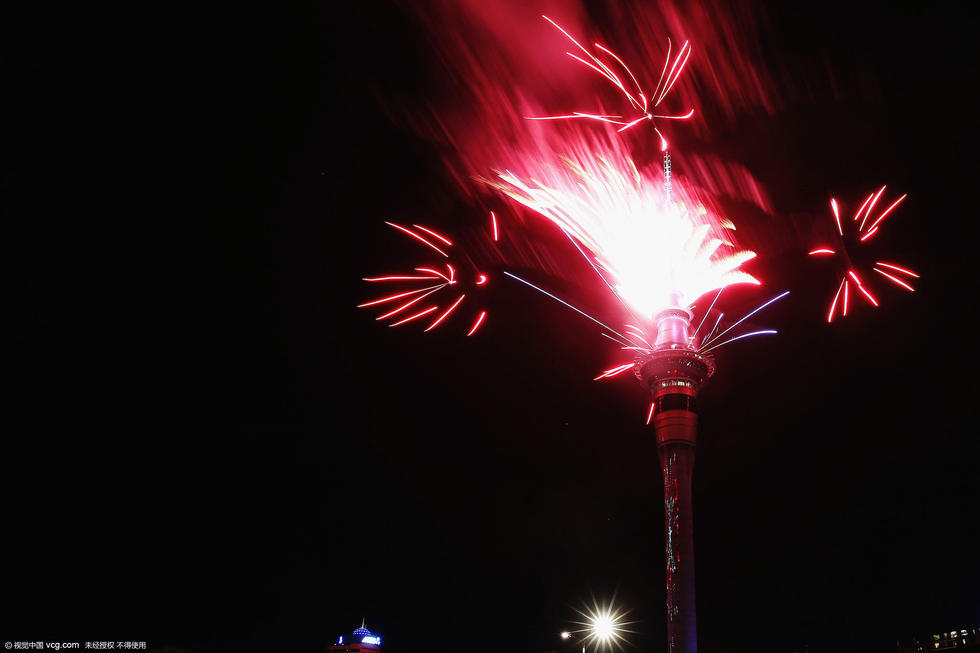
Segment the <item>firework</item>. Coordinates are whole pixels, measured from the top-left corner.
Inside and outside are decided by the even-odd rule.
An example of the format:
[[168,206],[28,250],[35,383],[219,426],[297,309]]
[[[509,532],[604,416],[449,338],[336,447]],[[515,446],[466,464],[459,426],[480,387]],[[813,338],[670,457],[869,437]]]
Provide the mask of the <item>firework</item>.
[[[872,239],[879,231],[881,225],[905,199],[908,195],[903,195],[886,206],[874,220],[870,218],[876,206],[886,204],[879,201],[887,188],[883,186],[875,192],[870,193],[861,204],[850,221],[842,220],[840,206],[835,198],[831,198],[830,205],[838,237],[837,247],[821,245],[808,252],[810,256],[835,258],[841,268],[840,281],[830,302],[827,318],[828,323],[832,322],[835,316],[845,317],[848,313],[852,298],[857,293],[868,303],[874,307],[879,306],[879,302],[858,273],[846,246],[845,238],[856,240],[856,245],[862,245]],[[889,262],[876,260],[871,267],[872,271],[910,292],[915,290],[910,284],[911,279],[916,279],[920,276],[908,268]]]
[[[574,112],[570,114],[532,117],[536,120],[554,120],[587,119],[617,125],[617,132],[623,132],[648,120],[660,139],[661,149],[666,150],[668,146],[667,140],[656,125],[656,120],[689,120],[694,114],[693,108],[682,114],[673,115],[656,112],[679,78],[691,54],[690,42],[686,40],[671,63],[672,44],[669,38],[666,58],[656,88],[652,94],[647,95],[634,74],[624,61],[611,50],[598,43],[593,44],[599,54],[591,52],[557,23],[546,16],[541,16],[563,34],[585,58],[571,51],[566,51],[567,55],[599,74],[613,85],[629,103],[631,115],[613,115],[591,112]],[[630,84],[624,83],[623,71],[628,75]]]
[[[416,223],[408,227],[391,222],[385,223],[425,247],[427,252],[435,252],[443,258],[437,263],[423,263],[406,273],[400,273],[364,278],[364,282],[373,283],[397,284],[399,291],[359,304],[357,308],[376,308],[382,312],[375,320],[388,322],[391,328],[412,322],[427,323],[426,333],[449,321],[458,311],[468,295],[486,287],[490,279],[486,273],[478,271],[464,277],[459,272],[459,267],[448,260],[454,243],[445,236],[428,227]],[[466,335],[471,337],[484,325],[487,315],[486,310],[478,310],[473,317]],[[498,235],[496,217],[492,214],[492,236],[495,241]]]
[[734,224],[713,214],[678,187],[673,193],[678,201],[668,201],[661,183],[653,176],[638,170],[628,155],[610,151],[593,153],[580,148],[560,164],[542,163],[533,167],[533,172],[522,177],[507,171],[490,183],[516,201],[549,220],[569,238],[602,281],[624,304],[630,314],[649,321],[662,307],[687,306],[703,294],[734,284],[759,284],[758,280],[738,267],[755,257],[755,252],[737,249],[732,242]]
[[[750,337],[775,334],[771,329],[752,330],[721,339],[752,316],[789,293],[777,295],[721,331],[723,313],[718,314],[710,331],[699,337],[724,288],[737,284],[759,285],[758,279],[738,268],[755,256],[754,252],[738,249],[732,241],[735,224],[709,211],[678,186],[674,195],[676,202],[668,200],[662,185],[651,175],[641,172],[627,155],[611,148],[595,153],[581,144],[559,165],[536,162],[525,179],[509,172],[500,173],[498,179],[489,183],[558,227],[624,308],[624,325],[616,329],[573,304],[510,272],[504,273],[579,313],[602,328],[602,335],[618,344],[631,357],[601,371],[594,380],[617,378],[633,370],[668,341],[706,356],[724,345]],[[663,333],[663,321],[654,318],[669,310],[693,318],[695,301],[711,291],[718,291],[692,335],[678,337],[676,333]],[[648,410],[647,423],[653,417]]]

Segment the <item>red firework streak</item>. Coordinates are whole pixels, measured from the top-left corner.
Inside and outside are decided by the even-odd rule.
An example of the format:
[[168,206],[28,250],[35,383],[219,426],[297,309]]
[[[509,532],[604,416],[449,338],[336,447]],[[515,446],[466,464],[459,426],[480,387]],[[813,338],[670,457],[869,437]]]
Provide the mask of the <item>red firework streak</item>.
[[[396,327],[411,322],[428,323],[425,332],[433,330],[448,321],[457,311],[467,297],[466,293],[461,290],[469,285],[476,291],[487,285],[489,278],[485,273],[476,271],[470,279],[462,279],[456,267],[447,260],[443,260],[436,264],[423,264],[406,273],[364,278],[365,282],[399,284],[399,291],[358,305],[358,308],[378,307],[384,312],[376,320],[389,320],[389,327]],[[455,245],[445,236],[427,227],[417,224],[408,227],[390,222],[385,223],[446,259],[450,257],[448,250]],[[466,335],[471,337],[485,324],[487,313],[484,309],[475,313]],[[491,238],[496,241],[498,235],[496,217],[491,211]],[[444,295],[450,296],[445,305],[439,300]]]
[[[663,69],[654,92],[647,96],[634,74],[621,58],[612,51],[597,42],[593,44],[603,58],[591,52],[554,21],[546,16],[542,16],[574,44],[584,58],[568,50],[567,55],[595,71],[615,86],[628,101],[632,112],[630,116],[612,115],[590,112],[574,112],[570,114],[534,117],[528,119],[543,120],[587,119],[619,125],[619,132],[625,131],[645,121],[650,121],[659,137],[662,151],[668,148],[668,142],[654,122],[658,119],[675,120],[689,120],[694,114],[693,108],[684,114],[668,115],[655,112],[672,89],[684,68],[691,53],[690,42],[686,40],[671,64],[671,43],[668,38],[668,49]],[[631,84],[625,84],[621,76],[624,70]]]
[[[876,307],[880,305],[855,270],[844,244],[844,225],[841,218],[839,206],[835,198],[831,198],[830,203],[840,243],[837,249],[829,246],[822,246],[809,251],[809,256],[839,256],[845,268],[829,307],[826,322],[830,323],[838,313],[843,317],[847,315],[851,297],[856,291],[870,304]],[[849,224],[856,225],[855,236],[859,245],[871,240],[877,234],[882,223],[908,195],[903,195],[884,208],[874,220],[869,219],[887,187],[883,186],[875,192],[870,193],[859,207]],[[919,275],[903,266],[883,261],[875,261],[871,269],[876,273],[908,291],[915,291],[909,282],[913,278],[918,279]]]

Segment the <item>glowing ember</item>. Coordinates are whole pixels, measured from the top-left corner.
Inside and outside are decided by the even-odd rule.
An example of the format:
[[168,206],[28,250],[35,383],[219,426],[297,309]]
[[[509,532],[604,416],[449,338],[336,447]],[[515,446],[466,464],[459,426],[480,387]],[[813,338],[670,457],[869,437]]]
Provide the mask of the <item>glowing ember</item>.
[[[840,316],[846,316],[848,311],[850,288],[852,284],[872,306],[876,307],[880,304],[849,263],[849,256],[843,242],[844,234],[841,224],[838,204],[835,198],[831,198],[831,206],[841,242],[838,249],[822,246],[809,252],[809,256],[832,256],[841,255],[841,261],[845,266],[838,289],[831,301],[826,322],[831,323],[840,308]],[[868,195],[859,207],[852,219],[853,224],[858,222],[855,235],[859,244],[865,243],[878,233],[880,225],[908,195],[903,195],[891,203],[869,224],[869,217],[886,189],[884,185],[878,190]],[[871,269],[891,282],[913,292],[913,287],[891,272],[896,272],[907,277],[920,278],[917,274],[903,267],[888,263],[877,261]]]

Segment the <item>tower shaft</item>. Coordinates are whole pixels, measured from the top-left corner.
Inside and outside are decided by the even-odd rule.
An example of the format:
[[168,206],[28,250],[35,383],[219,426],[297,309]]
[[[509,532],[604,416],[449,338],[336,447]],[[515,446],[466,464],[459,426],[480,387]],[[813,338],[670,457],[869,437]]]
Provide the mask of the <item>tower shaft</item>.
[[713,362],[692,348],[688,335],[690,312],[674,307],[663,311],[657,316],[658,336],[652,353],[638,363],[638,375],[651,391],[653,421],[664,486],[666,581],[666,619],[669,653],[697,653],[693,523],[692,479],[696,447],[697,418],[695,400],[697,391],[713,372]]
[[[696,418],[691,427],[692,443],[675,441],[659,445],[658,452],[663,478],[664,489],[666,581],[666,613],[668,653],[697,653],[697,641],[694,560],[692,477],[695,458],[693,440]],[[671,420],[671,413],[681,411],[668,411],[662,416]]]

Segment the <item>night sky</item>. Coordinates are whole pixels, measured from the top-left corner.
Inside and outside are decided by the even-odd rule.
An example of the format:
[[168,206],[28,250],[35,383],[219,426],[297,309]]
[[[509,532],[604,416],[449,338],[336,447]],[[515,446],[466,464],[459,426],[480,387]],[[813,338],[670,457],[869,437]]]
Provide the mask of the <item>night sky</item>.
[[[437,223],[454,234],[484,218],[447,180],[438,149],[397,117],[440,88],[439,71],[417,18],[404,5],[375,2],[167,5],[105,9],[32,6],[6,20],[8,110],[3,201],[10,253],[3,465],[3,640],[138,640],[195,651],[319,651],[366,620],[392,653],[452,645],[468,651],[548,651],[585,601],[613,596],[635,622],[631,650],[664,651],[662,481],[642,388],[628,380],[594,383],[613,351],[588,322],[492,270],[488,325],[468,340],[460,323],[439,333],[387,328],[354,306],[371,295],[359,278],[405,263],[413,252],[383,220],[421,221],[438,204]],[[717,151],[745,165],[770,191],[777,214],[745,233],[798,235],[758,261],[765,289],[732,292],[733,313],[785,288],[794,293],[759,323],[781,334],[723,349],[717,374],[699,396],[700,429],[694,483],[699,638],[703,652],[893,650],[897,639],[980,625],[980,549],[977,403],[977,24],[964,3],[771,3],[753,10],[767,17],[765,49],[786,70],[814,76],[812,97],[797,97],[776,115],[747,115],[715,132]],[[829,220],[828,195],[855,201],[883,183],[908,197],[881,244],[921,274],[915,295],[880,283],[878,311],[856,302],[853,314],[829,326],[823,321],[833,276],[804,255],[812,222]],[[555,278],[549,287],[580,300],[592,290]],[[838,97],[822,92],[828,69],[836,76]]]

